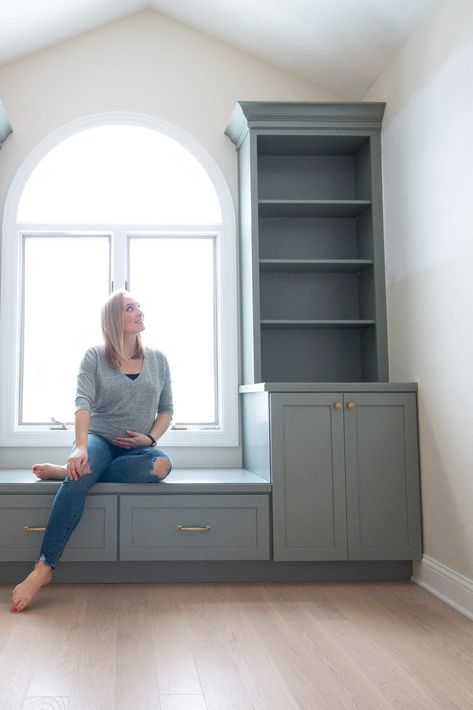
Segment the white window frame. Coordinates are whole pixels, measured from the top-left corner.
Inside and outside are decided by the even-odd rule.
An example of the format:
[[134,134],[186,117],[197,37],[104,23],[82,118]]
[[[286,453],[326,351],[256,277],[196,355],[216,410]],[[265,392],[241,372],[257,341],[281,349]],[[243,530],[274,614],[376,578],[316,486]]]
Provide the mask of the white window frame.
[[[121,112],[84,117],[68,124],[50,134],[31,151],[18,170],[12,182],[5,201],[2,235],[2,262],[0,306],[0,446],[63,447],[72,445],[73,430],[51,430],[47,425],[18,425],[19,396],[22,283],[21,233],[39,229],[37,225],[22,224],[19,229],[16,220],[19,201],[28,178],[41,159],[60,142],[80,131],[97,126],[126,123],[155,130],[175,140],[188,150],[203,166],[216,189],[222,213],[222,224],[213,226],[212,231],[216,236],[216,250],[218,401],[221,427],[217,430],[169,430],[160,441],[163,446],[220,447],[239,445],[238,411],[238,309],[236,220],[231,192],[221,170],[210,154],[191,136],[177,127],[153,117]],[[94,230],[105,234],[109,225],[75,225],[41,224],[41,232]],[[115,268],[114,288],[124,288],[127,277],[124,263],[118,276]],[[120,225],[123,234],[135,235],[143,232],[143,225]],[[173,231],[202,232],[203,225],[172,225]],[[158,231],[169,232],[170,225],[153,225]]]

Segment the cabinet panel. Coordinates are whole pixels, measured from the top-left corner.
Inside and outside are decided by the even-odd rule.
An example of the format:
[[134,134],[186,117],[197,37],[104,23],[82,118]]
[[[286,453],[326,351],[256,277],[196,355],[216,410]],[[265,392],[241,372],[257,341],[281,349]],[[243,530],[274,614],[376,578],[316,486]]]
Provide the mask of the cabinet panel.
[[259,191],[261,197],[289,198],[293,195],[302,199],[370,199],[370,183],[369,138],[365,136],[345,136],[336,132],[331,135],[318,135],[309,131],[303,135],[293,134],[258,135],[258,157]]
[[[22,495],[0,495],[0,561],[35,561],[38,557],[43,535],[43,529],[47,523],[55,495]],[[61,559],[65,561],[112,561],[117,559],[117,496],[108,496],[94,495],[87,498],[83,515],[79,524],[72,534]]]
[[288,217],[260,217],[258,222],[259,228],[259,259],[373,259],[373,251],[372,210],[367,210],[358,218]]
[[130,496],[124,495],[120,497],[120,560],[196,560],[269,559],[269,512],[268,495],[202,495]]
[[258,171],[259,175],[258,188],[260,199],[319,199],[323,200],[338,199],[352,200],[356,198],[355,187],[355,162],[353,156],[263,156],[258,157]]
[[373,319],[373,314],[370,302],[365,309],[360,296],[365,284],[366,274],[346,273],[322,273],[284,272],[262,272],[260,284],[261,320],[311,319],[342,320]]
[[415,559],[421,556],[420,502],[415,394],[382,394],[345,395],[345,404],[351,402],[355,405],[351,410],[345,406],[345,432],[347,492],[348,559],[368,560]]
[[343,410],[335,409],[334,404],[342,401],[342,394],[303,394],[271,395],[271,453],[273,484],[273,510],[274,560],[329,560],[346,559],[347,552],[346,543],[345,489],[343,432]]
[[326,328],[262,327],[261,332],[261,364],[262,382],[311,382],[316,381],[329,382],[358,381],[363,377],[368,381],[376,378],[372,372],[364,371],[361,355],[366,336],[365,331],[371,329],[349,328]]

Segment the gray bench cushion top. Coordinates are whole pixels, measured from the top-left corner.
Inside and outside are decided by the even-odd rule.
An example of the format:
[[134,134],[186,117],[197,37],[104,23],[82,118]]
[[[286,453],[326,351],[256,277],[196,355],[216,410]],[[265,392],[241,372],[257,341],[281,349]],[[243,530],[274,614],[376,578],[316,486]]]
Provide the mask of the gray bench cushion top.
[[[245,469],[225,469],[198,468],[194,469],[174,469],[164,481],[156,484],[131,484],[97,483],[91,489],[90,494],[159,494],[192,493],[268,493],[271,489],[271,484],[263,478]],[[33,494],[55,493],[60,486],[60,482],[54,481],[41,481],[36,478],[29,469],[0,469],[0,494],[26,493]]]

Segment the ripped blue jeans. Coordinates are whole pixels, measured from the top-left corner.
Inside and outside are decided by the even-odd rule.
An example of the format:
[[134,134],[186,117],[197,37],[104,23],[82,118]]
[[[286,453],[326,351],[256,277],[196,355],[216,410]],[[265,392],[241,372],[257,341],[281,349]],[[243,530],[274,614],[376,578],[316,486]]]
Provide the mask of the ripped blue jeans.
[[87,442],[88,462],[92,473],[81,475],[77,480],[65,479],[55,497],[43,539],[39,559],[54,568],[59,560],[67,542],[81,518],[89,489],[97,482],[118,483],[158,483],[161,479],[153,471],[153,463],[156,458],[162,456],[168,458],[166,453],[154,447],[127,449],[116,446],[101,436],[89,433]]

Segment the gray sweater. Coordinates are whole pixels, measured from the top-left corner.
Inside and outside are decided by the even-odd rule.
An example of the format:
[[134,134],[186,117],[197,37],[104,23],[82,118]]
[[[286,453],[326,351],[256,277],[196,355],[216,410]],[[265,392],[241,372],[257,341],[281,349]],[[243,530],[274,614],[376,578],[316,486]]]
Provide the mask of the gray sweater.
[[87,410],[91,413],[89,431],[112,441],[117,436],[127,436],[127,429],[146,434],[150,431],[157,414],[165,413],[173,414],[173,407],[170,372],[167,360],[161,351],[146,349],[142,372],[135,380],[131,380],[121,370],[112,368],[105,358],[103,347],[95,346],[88,349],[81,363],[77,380],[76,411]]

